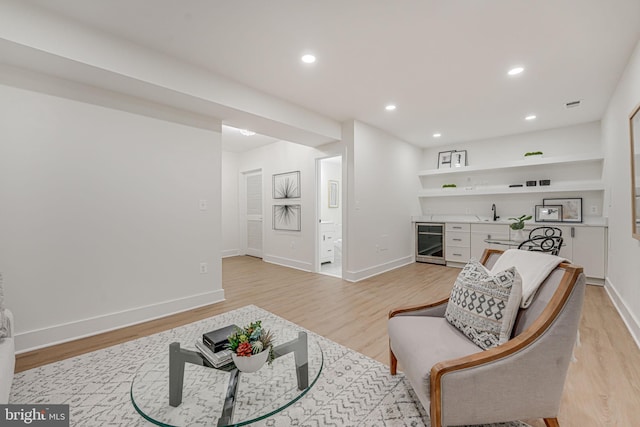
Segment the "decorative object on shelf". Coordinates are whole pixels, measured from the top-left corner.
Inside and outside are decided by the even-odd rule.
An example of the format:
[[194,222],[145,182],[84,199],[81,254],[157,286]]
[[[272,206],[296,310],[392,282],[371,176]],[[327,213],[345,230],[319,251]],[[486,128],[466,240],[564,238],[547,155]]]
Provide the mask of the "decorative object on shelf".
[[300,186],[300,171],[295,171],[279,174],[274,174],[272,178],[273,182],[273,199],[284,199],[299,198],[301,197]]
[[454,168],[463,167],[467,166],[467,151],[465,150],[462,150],[458,151],[452,151],[451,167]]
[[640,195],[639,191],[640,185],[640,172],[638,162],[640,158],[640,103],[633,110],[629,117],[630,141],[631,180],[631,199],[632,235],[633,238],[640,240]]
[[537,182],[534,180],[528,180],[530,181],[526,181],[526,185],[527,187],[536,186]]
[[438,169],[445,168],[449,168],[451,167],[452,155],[453,151],[445,151],[443,152],[439,152],[438,157]]
[[334,180],[329,180],[328,185],[328,207],[331,208],[338,208],[338,202],[339,182]]
[[543,206],[549,206],[562,205],[562,222],[569,222],[580,223],[583,221],[582,208],[582,198],[552,198],[548,199],[543,199]]
[[509,220],[516,221],[510,224],[510,228],[513,230],[523,230],[525,225],[524,222],[533,218],[532,217],[531,215],[523,215],[517,218],[509,218]]
[[263,328],[260,319],[243,328],[238,328],[235,332],[228,336],[228,349],[232,351],[232,359],[239,371],[248,373],[255,372],[261,368],[267,360],[271,364],[275,357],[273,353],[273,334],[268,330]]
[[549,179],[545,179],[543,180],[539,180],[539,185],[542,186],[548,186],[550,185],[550,181]]
[[543,156],[543,152],[539,151],[535,151],[533,152],[526,152],[524,155],[525,158],[530,158],[533,156]]
[[443,183],[442,188],[455,188],[458,186],[455,184],[444,184]]
[[535,205],[535,222],[562,222],[562,205]]
[[301,205],[296,204],[294,205],[274,205],[272,214],[273,218],[273,230],[301,231]]

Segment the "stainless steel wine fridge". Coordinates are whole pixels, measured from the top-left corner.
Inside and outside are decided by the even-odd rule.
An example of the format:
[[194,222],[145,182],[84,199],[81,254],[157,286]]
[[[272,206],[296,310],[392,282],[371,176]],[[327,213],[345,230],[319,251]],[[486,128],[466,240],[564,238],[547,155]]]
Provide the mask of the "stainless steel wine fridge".
[[445,249],[444,245],[445,223],[416,223],[416,261],[421,262],[446,265],[445,256]]

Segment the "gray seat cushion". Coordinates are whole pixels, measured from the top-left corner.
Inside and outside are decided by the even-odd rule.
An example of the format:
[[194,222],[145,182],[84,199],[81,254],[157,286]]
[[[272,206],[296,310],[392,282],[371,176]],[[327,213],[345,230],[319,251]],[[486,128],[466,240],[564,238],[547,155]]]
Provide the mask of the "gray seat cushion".
[[400,367],[406,376],[424,407],[429,409],[430,393],[430,370],[436,363],[480,352],[482,350],[457,329],[441,317],[415,316],[396,316],[388,320],[388,331],[391,349],[401,363]]

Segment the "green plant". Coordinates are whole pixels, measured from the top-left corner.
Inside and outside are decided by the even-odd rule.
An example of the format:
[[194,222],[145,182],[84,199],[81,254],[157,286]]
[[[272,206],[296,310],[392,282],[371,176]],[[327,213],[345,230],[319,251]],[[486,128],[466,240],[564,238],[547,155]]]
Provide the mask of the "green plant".
[[442,188],[455,188],[458,186],[455,184],[444,184],[443,183]]
[[524,154],[525,157],[530,156],[539,155],[543,155],[543,152],[539,151],[535,151],[533,152],[528,152]]
[[518,218],[509,218],[509,220],[517,221],[511,224],[510,223],[510,228],[514,230],[522,230],[524,227],[524,221],[526,221],[532,219],[532,215],[523,215]]
[[227,344],[227,348],[234,352],[238,356],[249,356],[260,353],[265,350],[269,351],[268,363],[271,364],[274,359],[273,348],[273,336],[272,332],[266,329],[262,328],[261,321],[259,320],[249,324],[243,328],[239,328],[232,334],[228,336],[229,343]]

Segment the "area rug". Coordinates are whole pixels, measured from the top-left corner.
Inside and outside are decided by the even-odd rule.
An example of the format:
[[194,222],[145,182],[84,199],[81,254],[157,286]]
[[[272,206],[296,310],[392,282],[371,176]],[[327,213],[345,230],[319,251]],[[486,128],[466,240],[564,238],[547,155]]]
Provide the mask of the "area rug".
[[[69,404],[71,425],[80,427],[105,426],[151,426],[133,408],[130,398],[131,381],[136,372],[145,361],[167,349],[170,342],[193,343],[203,332],[239,322],[235,319],[250,317],[263,320],[263,324],[292,326],[304,329],[261,308],[251,305],[177,328],[16,374],[12,387],[10,403],[31,404]],[[324,368],[316,384],[305,396],[278,414],[254,424],[258,426],[360,426],[364,427],[385,426],[430,426],[429,419],[403,375],[391,376],[387,366],[307,330],[308,335],[319,342],[324,354]],[[495,424],[490,427],[527,427],[523,422],[513,422],[505,424]]]

